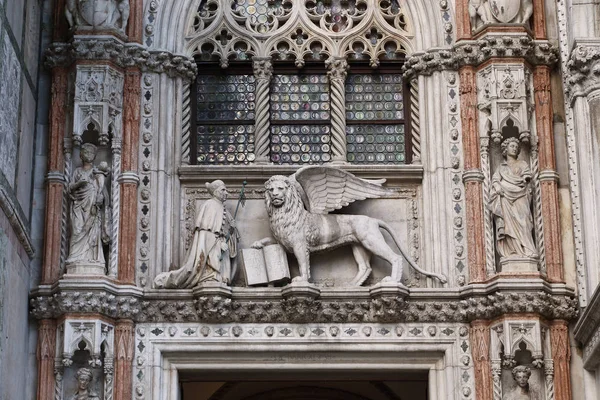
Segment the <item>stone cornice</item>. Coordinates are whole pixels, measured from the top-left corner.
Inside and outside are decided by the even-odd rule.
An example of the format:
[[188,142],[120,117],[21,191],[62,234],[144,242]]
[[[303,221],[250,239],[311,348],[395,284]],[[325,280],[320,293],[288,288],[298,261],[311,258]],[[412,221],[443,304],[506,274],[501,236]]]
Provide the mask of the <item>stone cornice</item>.
[[400,291],[396,294],[378,294],[371,288],[321,288],[319,297],[282,295],[282,288],[228,288],[220,292],[216,290],[142,290],[136,287],[117,285],[110,281],[87,281],[63,280],[53,286],[42,286],[31,293],[31,314],[36,319],[57,318],[70,313],[94,313],[117,319],[131,319],[137,322],[165,321],[184,322],[351,322],[465,322],[481,319],[493,319],[508,313],[535,313],[546,319],[559,319],[570,320],[577,317],[578,310],[573,291],[560,284],[549,284],[541,280],[524,282],[517,280],[496,281],[486,284],[471,285],[458,289],[411,289],[408,298]]
[[404,78],[410,79],[418,75],[430,75],[434,72],[445,70],[456,70],[465,65],[478,66],[491,59],[498,58],[521,58],[533,65],[554,65],[558,59],[558,48],[550,42],[545,40],[534,40],[526,34],[489,34],[477,40],[460,41],[451,48],[439,49],[432,49],[424,53],[417,53],[408,58],[403,68]]
[[70,65],[78,60],[107,61],[124,68],[137,66],[143,71],[159,73],[165,73],[172,77],[181,77],[187,80],[193,79],[198,71],[194,60],[184,55],[176,55],[167,51],[151,50],[137,43],[125,43],[118,39],[111,36],[75,36],[69,43],[60,42],[51,44],[45,53],[45,67],[50,68]]
[[570,55],[567,65],[568,70],[566,72],[568,76],[566,80],[567,84],[565,90],[571,103],[577,97],[582,96],[586,96],[595,91],[600,90],[600,40],[596,39],[580,39],[575,41],[574,47]]

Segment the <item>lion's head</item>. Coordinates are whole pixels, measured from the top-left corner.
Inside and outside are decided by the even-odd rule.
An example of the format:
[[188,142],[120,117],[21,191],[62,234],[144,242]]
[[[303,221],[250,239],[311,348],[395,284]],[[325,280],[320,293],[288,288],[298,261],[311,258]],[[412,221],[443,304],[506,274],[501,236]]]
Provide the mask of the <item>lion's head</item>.
[[271,216],[274,210],[278,210],[286,214],[290,214],[290,216],[299,212],[299,210],[303,210],[303,205],[298,191],[288,177],[280,175],[274,175],[265,184],[265,200],[268,214]]

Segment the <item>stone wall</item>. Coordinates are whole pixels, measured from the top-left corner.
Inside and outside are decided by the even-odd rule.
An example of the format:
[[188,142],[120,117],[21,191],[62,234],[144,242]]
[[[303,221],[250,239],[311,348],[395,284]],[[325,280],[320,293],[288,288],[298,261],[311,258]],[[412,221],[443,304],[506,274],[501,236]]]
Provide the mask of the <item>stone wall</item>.
[[44,158],[36,156],[41,153],[41,142],[36,142],[37,104],[39,100],[39,67],[42,0],[1,0],[0,5],[0,374],[3,378],[0,387],[0,399],[35,399],[35,329],[31,329],[27,316],[28,308],[28,292],[37,274],[33,260],[34,254],[34,237],[41,241],[42,233],[34,233],[33,226],[41,227],[38,209],[43,206],[44,193],[34,190],[34,175],[40,176],[37,180],[43,182]]

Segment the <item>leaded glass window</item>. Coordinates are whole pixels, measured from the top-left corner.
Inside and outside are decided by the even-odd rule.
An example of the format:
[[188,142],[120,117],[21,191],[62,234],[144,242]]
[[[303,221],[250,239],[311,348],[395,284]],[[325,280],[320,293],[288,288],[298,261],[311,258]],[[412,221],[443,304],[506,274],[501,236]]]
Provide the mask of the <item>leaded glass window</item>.
[[370,71],[365,73],[356,72],[348,74],[345,87],[346,95],[346,122],[347,160],[352,163],[363,164],[402,164],[406,162],[406,128],[404,106],[404,85],[401,73],[385,72],[377,73]]
[[192,154],[196,154],[191,163],[204,164],[245,164],[255,159],[254,149],[255,87],[255,80],[254,75],[246,71],[233,72],[229,74],[219,71],[221,73],[207,74],[199,74],[196,79],[195,92],[195,140],[192,144]]
[[331,160],[330,129],[330,105],[329,84],[327,76],[323,73],[307,74],[274,74],[271,83],[270,107],[271,123],[271,135],[270,158],[273,163],[282,164],[320,164]]

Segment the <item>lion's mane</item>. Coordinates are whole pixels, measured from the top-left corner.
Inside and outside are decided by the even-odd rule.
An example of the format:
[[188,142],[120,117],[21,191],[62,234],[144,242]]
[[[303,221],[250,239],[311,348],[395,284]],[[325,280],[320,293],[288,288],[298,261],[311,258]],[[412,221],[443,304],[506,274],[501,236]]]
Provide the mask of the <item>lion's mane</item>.
[[[274,175],[265,184],[265,195],[267,212],[269,216],[270,220],[271,229],[276,238],[281,239],[286,243],[288,238],[303,231],[306,220],[307,211],[305,210],[299,193],[297,189],[290,181],[287,177],[280,175]],[[273,207],[269,190],[272,184],[279,181],[283,182],[287,188],[284,200],[284,204],[280,207]]]

